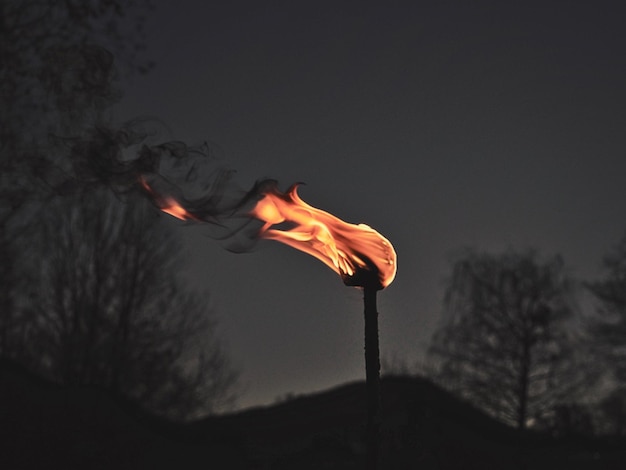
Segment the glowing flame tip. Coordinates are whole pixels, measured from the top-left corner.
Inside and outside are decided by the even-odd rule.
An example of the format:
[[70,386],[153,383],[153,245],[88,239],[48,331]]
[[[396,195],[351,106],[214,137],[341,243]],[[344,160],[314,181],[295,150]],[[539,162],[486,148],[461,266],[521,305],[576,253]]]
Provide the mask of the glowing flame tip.
[[[378,289],[383,289],[394,280],[396,272],[396,253],[389,241],[368,225],[347,223],[329,213],[313,207],[302,201],[297,192],[298,184],[294,184],[283,194],[273,186],[268,189],[249,214],[265,223],[260,232],[260,237],[278,241],[316,257],[339,275],[347,285]],[[289,222],[293,227],[284,230],[273,227],[284,222]]]

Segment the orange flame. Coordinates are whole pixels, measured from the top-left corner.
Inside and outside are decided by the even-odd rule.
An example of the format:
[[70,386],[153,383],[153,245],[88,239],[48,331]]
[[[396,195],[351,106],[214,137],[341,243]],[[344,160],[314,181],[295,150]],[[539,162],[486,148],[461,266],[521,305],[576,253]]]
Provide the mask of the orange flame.
[[[309,205],[302,200],[297,193],[297,186],[292,186],[285,194],[274,190],[267,192],[249,214],[265,223],[261,229],[260,237],[281,242],[317,258],[341,276],[347,285],[351,285],[379,289],[385,288],[392,282],[396,273],[396,254],[391,242],[367,225],[348,223],[326,212]],[[294,225],[289,229],[282,230],[273,226],[284,223]]]
[[[262,238],[276,240],[317,258],[342,277],[344,284],[381,290],[394,280],[396,273],[396,252],[388,240],[368,225],[348,223],[326,212],[309,205],[302,200],[297,193],[297,185],[293,185],[285,194],[272,187],[266,188],[261,198],[247,215],[264,222],[257,236]],[[162,211],[182,220],[203,220],[187,210],[173,196],[161,196],[150,186],[144,177],[140,177],[140,184]],[[283,229],[276,226],[280,224],[287,224],[291,228]]]
[[144,177],[140,177],[139,179],[142,186],[155,202],[158,206],[160,210],[182,220],[198,220],[194,216],[185,209],[180,203],[170,196],[159,196],[148,184]]

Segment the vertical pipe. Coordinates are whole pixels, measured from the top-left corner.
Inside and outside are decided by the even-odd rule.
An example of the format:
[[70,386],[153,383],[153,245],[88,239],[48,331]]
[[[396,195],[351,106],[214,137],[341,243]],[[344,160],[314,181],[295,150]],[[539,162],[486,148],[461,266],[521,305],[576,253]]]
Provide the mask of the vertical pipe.
[[366,382],[367,404],[367,426],[366,430],[367,464],[366,468],[370,470],[374,470],[378,469],[379,451],[380,407],[380,372],[379,349],[378,326],[378,315],[376,301],[377,290],[365,286],[364,291],[365,342]]

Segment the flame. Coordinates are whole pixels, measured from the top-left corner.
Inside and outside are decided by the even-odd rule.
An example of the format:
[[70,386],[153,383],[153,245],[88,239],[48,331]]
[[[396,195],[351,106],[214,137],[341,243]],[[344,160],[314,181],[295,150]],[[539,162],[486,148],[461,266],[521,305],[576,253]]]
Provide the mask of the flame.
[[188,220],[195,218],[188,212],[176,201],[172,198],[164,198],[164,206],[160,208],[162,211],[182,220]]
[[160,210],[182,220],[198,220],[195,216],[187,211],[177,200],[170,196],[159,196],[151,187],[143,176],[140,176],[139,180],[141,185],[156,203]]
[[[342,277],[344,284],[380,290],[385,288],[394,280],[396,273],[396,252],[388,240],[368,225],[347,223],[331,214],[311,206],[304,202],[297,193],[297,185],[293,186],[284,194],[273,185],[267,185],[260,188],[260,198],[254,207],[246,215],[264,222],[256,236],[262,238],[276,240],[317,258]],[[196,211],[190,212],[173,196],[159,194],[142,175],[139,180],[141,186],[161,210],[181,220],[208,221]]]
[[[315,257],[324,263],[342,277],[345,283],[349,285],[380,289],[384,288],[392,282],[396,273],[396,252],[388,240],[368,225],[348,223],[324,211],[311,206],[304,202],[297,193],[297,185],[293,185],[286,193],[282,193],[273,188],[264,194],[250,213],[250,215],[264,222],[259,237],[276,240]],[[292,227],[284,230],[274,226],[285,223]]]

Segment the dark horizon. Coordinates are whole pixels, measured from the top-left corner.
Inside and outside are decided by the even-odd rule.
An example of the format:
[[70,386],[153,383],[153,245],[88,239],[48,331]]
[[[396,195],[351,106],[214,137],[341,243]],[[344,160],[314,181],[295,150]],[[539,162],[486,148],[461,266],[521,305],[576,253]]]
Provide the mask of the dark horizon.
[[[170,422],[148,414],[134,403],[125,402],[101,389],[90,387],[57,387],[0,358],[0,401],[4,418],[0,431],[5,447],[2,461],[19,468],[39,468],[52,462],[67,468],[136,468],[140,466],[155,468],[203,468],[213,465],[231,469],[265,468],[364,468],[365,460],[362,438],[365,409],[364,383],[360,382],[347,383],[319,393],[288,398],[270,407],[252,409],[185,423]],[[389,377],[381,381],[383,401],[386,405],[382,420],[385,432],[381,437],[381,460],[386,468],[402,468],[418,465],[422,468],[455,469],[460,467],[485,468],[495,464],[498,468],[513,468],[523,462],[524,468],[543,469],[556,467],[622,469],[625,456],[623,437],[609,436],[592,438],[573,429],[564,428],[553,434],[530,432],[523,433],[494,419],[423,378]]]

